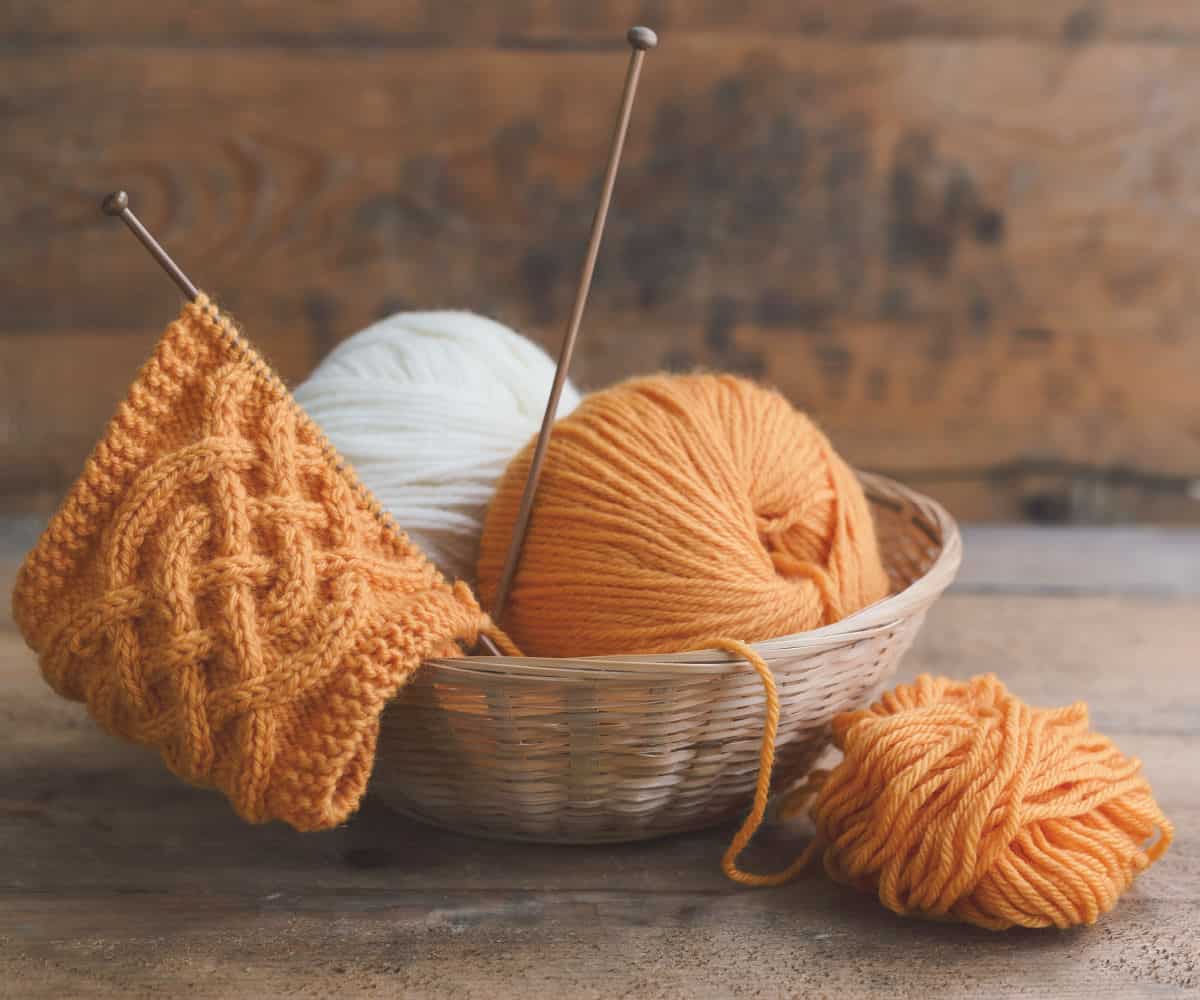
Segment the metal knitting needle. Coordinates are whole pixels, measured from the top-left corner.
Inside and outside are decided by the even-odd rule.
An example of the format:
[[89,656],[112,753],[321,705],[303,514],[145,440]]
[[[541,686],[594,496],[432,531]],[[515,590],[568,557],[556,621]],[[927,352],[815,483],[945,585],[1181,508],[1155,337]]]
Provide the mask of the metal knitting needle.
[[[189,301],[195,301],[199,293],[195,285],[145,227],[129,207],[129,199],[126,191],[120,190],[108,195],[102,202],[102,211],[107,215],[121,218],[136,237],[183,293]],[[481,640],[491,655],[500,655],[500,651],[486,636],[482,636]]]
[[198,289],[145,227],[129,207],[129,199],[126,191],[117,191],[108,195],[103,201],[101,206],[104,213],[110,216],[119,217],[179,288],[189,301],[195,301],[199,294]]
[[[129,207],[129,200],[126,191],[120,190],[108,195],[102,202],[102,211],[107,215],[121,218],[137,238],[184,294],[188,300],[194,302],[200,293],[195,285],[145,227]],[[501,655],[499,650],[489,638],[481,635],[481,641],[491,655]]]
[[494,621],[500,622],[520,560],[552,427],[572,357],[598,254],[645,53],[657,46],[658,40],[654,31],[646,27],[632,27],[626,36],[632,50],[598,206],[592,224],[589,242],[573,307],[560,352],[547,406],[535,447],[504,567],[500,577],[491,614]]

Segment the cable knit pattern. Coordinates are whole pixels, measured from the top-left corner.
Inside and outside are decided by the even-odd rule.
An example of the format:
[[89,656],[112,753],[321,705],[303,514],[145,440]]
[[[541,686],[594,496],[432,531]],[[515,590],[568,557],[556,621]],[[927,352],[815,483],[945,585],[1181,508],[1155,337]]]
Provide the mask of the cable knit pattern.
[[395,527],[258,355],[239,338],[231,322],[202,296],[170,325],[58,513],[20,571],[13,599],[15,618],[56,692],[86,703],[99,722],[116,734],[158,748],[170,769],[190,782],[219,788],[249,822],[283,819],[302,831],[336,826],[356,808],[371,774],[381,709],[426,657],[451,655],[492,626],[465,585],[450,586],[425,556]]

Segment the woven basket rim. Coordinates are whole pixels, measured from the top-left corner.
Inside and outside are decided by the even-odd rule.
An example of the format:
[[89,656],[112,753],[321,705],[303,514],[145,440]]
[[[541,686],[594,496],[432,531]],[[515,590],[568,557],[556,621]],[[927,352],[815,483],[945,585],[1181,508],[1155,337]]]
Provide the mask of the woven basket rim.
[[[803,658],[841,647],[893,630],[900,621],[924,612],[952,582],[962,560],[962,541],[957,522],[941,504],[927,496],[881,474],[855,470],[872,504],[894,507],[901,502],[923,516],[924,523],[917,522],[920,529],[940,551],[926,572],[902,590],[822,628],[750,643],[751,647],[768,660]],[[666,676],[703,673],[724,673],[745,667],[744,661],[732,653],[711,648],[676,653],[608,655],[566,658],[487,655],[432,659],[425,663],[441,672],[519,676],[524,680],[561,681],[566,674],[577,680],[585,677],[594,681],[631,679],[649,674]]]

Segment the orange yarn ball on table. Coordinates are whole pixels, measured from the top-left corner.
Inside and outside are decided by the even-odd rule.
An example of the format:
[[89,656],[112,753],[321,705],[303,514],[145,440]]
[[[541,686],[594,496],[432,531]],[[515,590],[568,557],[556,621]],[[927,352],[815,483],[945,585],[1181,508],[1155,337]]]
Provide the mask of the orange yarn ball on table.
[[[815,425],[779,394],[729,375],[659,375],[632,380],[587,397],[576,412],[554,425],[530,526],[503,622],[508,633],[527,654],[552,656],[681,651],[719,635],[755,642],[823,626],[886,596],[889,590],[869,507],[859,482]],[[532,442],[508,465],[486,515],[477,577],[485,606],[494,599],[532,454]]]
[[[1124,756],[1107,738],[1090,730],[1085,704],[1053,709],[1032,708],[1013,695],[991,674],[962,682],[925,675],[886,694],[873,707],[834,718],[834,741],[845,757],[828,775],[809,778],[821,787],[810,809],[818,831],[812,850],[823,851],[826,870],[835,879],[877,892],[882,903],[896,913],[951,917],[990,929],[1087,925],[1112,908],[1137,875],[1165,852],[1173,837],[1172,825],[1159,809],[1137,759]],[[803,868],[807,855],[792,870]]]

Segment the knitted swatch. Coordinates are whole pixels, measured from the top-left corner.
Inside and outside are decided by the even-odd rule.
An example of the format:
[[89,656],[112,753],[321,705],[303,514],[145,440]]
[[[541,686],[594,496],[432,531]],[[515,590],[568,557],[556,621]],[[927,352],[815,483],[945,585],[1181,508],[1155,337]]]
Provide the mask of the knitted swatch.
[[171,770],[188,781],[221,789],[246,821],[281,819],[303,831],[341,823],[356,808],[371,774],[381,709],[426,657],[453,655],[492,626],[465,585],[449,585],[420,550],[395,528],[260,357],[239,338],[231,322],[202,296],[169,326],[49,527],[20,570],[13,598],[15,618],[51,686],[64,697],[84,701],[100,724],[120,736],[156,747]]

